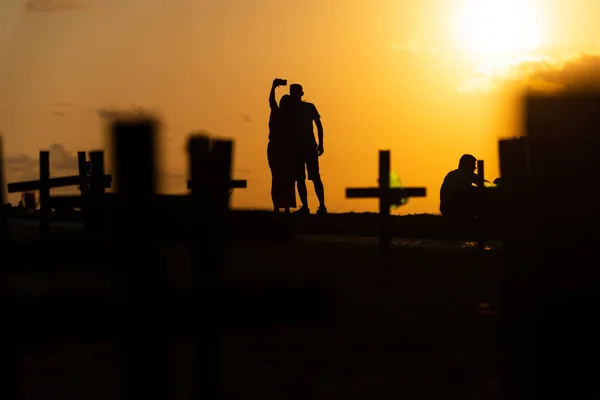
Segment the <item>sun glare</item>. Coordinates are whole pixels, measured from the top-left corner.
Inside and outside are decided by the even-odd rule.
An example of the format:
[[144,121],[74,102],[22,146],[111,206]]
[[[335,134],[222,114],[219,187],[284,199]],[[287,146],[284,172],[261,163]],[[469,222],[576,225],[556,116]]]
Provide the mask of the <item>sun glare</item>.
[[457,18],[456,23],[458,38],[464,49],[473,55],[487,57],[518,56],[527,55],[536,50],[540,46],[542,37],[540,17],[532,0],[465,0]]

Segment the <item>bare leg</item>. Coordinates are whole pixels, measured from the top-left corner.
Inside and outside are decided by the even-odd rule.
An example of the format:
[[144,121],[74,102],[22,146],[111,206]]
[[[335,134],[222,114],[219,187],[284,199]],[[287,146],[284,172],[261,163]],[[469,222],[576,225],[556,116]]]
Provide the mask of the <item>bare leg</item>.
[[319,203],[319,207],[324,208],[325,208],[325,200],[324,187],[321,179],[320,178],[316,180],[313,180],[314,190],[315,188],[315,193],[318,199]]
[[302,206],[308,209],[307,191],[306,182],[304,179],[297,181],[297,186],[298,194],[301,200]]

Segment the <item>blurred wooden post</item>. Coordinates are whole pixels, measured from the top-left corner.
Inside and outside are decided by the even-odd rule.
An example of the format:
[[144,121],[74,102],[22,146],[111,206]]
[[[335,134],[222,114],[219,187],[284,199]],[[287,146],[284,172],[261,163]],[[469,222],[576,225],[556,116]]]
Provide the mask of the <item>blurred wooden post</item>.
[[40,177],[39,181],[40,205],[40,233],[43,238],[47,237],[50,221],[50,210],[48,200],[50,196],[50,168],[49,151],[40,151],[39,158],[39,165]]
[[88,198],[87,207],[88,209],[86,222],[88,233],[101,236],[105,222],[106,212],[106,206],[104,203],[105,185],[103,184],[104,174],[104,155],[103,151],[93,151],[89,153],[90,161],[90,170]]
[[140,120],[136,121],[117,121],[112,128],[112,140],[114,147],[115,182],[118,193],[118,201],[115,217],[115,258],[124,275],[124,310],[128,315],[122,346],[123,398],[151,398],[164,399],[168,397],[165,371],[166,359],[166,336],[163,331],[166,327],[159,323],[165,315],[163,271],[155,253],[156,218],[154,205],[155,189],[156,126],[152,120]]
[[82,198],[86,196],[88,189],[88,164],[86,158],[86,152],[78,152],[78,171],[80,179],[80,183],[79,186]]
[[188,147],[190,167],[192,205],[194,225],[190,245],[193,258],[194,290],[197,308],[203,317],[203,325],[196,325],[197,331],[196,379],[197,385],[196,399],[221,399],[220,357],[221,353],[221,339],[223,327],[223,318],[221,308],[223,293],[223,275],[227,259],[227,244],[230,182],[231,174],[232,142],[216,140],[211,144],[208,137],[198,135],[190,138]]
[[391,251],[390,215],[391,217],[390,209],[391,205],[390,192],[390,171],[391,167],[390,162],[390,150],[379,150],[379,185],[381,192],[379,199],[380,217],[380,249],[382,253],[386,254]]
[[[1,307],[3,318],[3,325],[5,328],[3,334],[4,339],[0,345],[0,370],[2,371],[0,379],[0,398],[8,400],[17,400],[19,397],[18,389],[19,381],[17,359],[15,350],[17,346],[14,340],[13,327],[18,322],[9,316],[15,315],[10,299],[4,298]],[[0,137],[0,242],[0,256],[2,259],[1,267],[7,267],[6,264],[11,262],[6,254],[8,237],[7,232],[7,215],[5,207],[6,201],[4,196],[5,188],[5,182],[3,152],[2,137]],[[3,274],[6,273],[5,268],[1,268]]]
[[594,261],[597,257],[598,240],[593,233],[597,232],[600,219],[597,194],[600,189],[600,164],[598,160],[600,152],[600,92],[565,91],[557,94],[537,94],[526,97],[524,102],[525,112],[527,178],[525,196],[514,198],[510,240],[505,241],[502,263],[501,313],[499,337],[502,341],[501,351],[505,357],[501,387],[512,392],[504,393],[503,398],[597,398],[598,390],[596,369],[589,365],[595,361],[599,331],[595,316],[598,309],[597,293],[600,270]]
[[527,163],[527,138],[523,137],[521,138],[507,139],[499,141],[499,152],[500,168],[502,183],[506,188],[519,188],[520,191],[525,187],[528,178]]
[[478,251],[484,251],[485,247],[486,225],[487,213],[489,208],[485,198],[485,179],[484,160],[477,160],[478,183],[477,184],[480,190],[479,199],[480,197],[479,206],[480,212],[478,247]]
[[4,163],[3,156],[3,149],[2,138],[0,135],[0,207],[0,253],[1,255],[4,248],[7,231],[7,221],[8,217],[6,208],[5,189]]

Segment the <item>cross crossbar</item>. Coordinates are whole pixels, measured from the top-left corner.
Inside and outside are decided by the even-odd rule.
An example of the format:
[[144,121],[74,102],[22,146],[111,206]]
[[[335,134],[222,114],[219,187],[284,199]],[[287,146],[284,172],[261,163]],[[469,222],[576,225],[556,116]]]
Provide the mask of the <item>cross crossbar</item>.
[[[8,183],[8,193],[17,193],[22,192],[39,190],[41,186],[41,180],[34,180],[32,181],[28,181],[12,183]],[[82,178],[78,175],[76,176],[72,176],[52,178],[48,180],[48,184],[49,188],[57,188],[77,185],[81,184]],[[105,188],[111,188],[112,183],[112,179],[111,175],[104,175],[104,179],[103,184]]]

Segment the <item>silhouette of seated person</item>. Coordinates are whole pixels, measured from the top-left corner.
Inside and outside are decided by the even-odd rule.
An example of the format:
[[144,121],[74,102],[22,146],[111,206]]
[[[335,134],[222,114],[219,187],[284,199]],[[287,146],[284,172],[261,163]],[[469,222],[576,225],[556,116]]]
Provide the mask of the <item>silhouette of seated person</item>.
[[482,199],[482,192],[476,187],[479,177],[475,174],[476,166],[476,159],[473,155],[465,154],[460,158],[458,168],[448,173],[445,177],[440,190],[440,211],[444,216],[453,217],[472,217],[479,216],[481,211]]
[[267,157],[272,176],[271,195],[274,209],[276,213],[283,209],[285,213],[289,213],[291,208],[296,208],[296,194],[293,164],[291,163],[292,157],[292,150],[290,110],[290,103],[291,99],[289,95],[283,95],[278,106],[275,97],[275,89],[279,86],[285,84],[279,79],[275,79],[272,86],[269,97],[269,103],[271,111],[269,121],[269,141],[267,151]]

